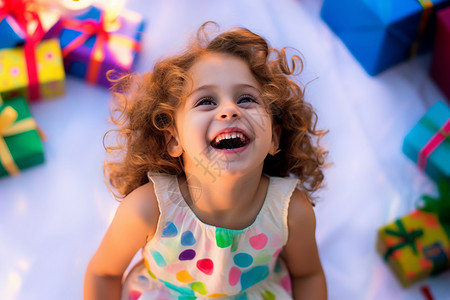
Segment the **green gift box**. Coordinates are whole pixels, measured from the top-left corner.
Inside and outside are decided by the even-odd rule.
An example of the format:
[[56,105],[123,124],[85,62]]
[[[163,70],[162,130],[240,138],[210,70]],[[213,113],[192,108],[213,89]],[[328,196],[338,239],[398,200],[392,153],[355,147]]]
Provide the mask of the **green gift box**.
[[439,182],[440,199],[435,199],[429,196],[422,196],[425,202],[425,206],[414,211],[407,215],[381,227],[378,231],[377,251],[382,255],[402,285],[406,287],[419,281],[431,275],[435,275],[450,267],[450,213],[450,186],[446,181]]
[[19,174],[19,170],[27,168],[44,162],[44,154],[41,140],[39,136],[36,122],[31,116],[26,99],[20,98],[11,99],[5,102],[0,101],[0,176]]
[[404,154],[418,165],[420,169],[424,170],[427,175],[437,182],[440,180],[445,180],[450,181],[450,108],[445,102],[437,101],[425,114],[411,130],[406,136],[404,140],[402,150]]

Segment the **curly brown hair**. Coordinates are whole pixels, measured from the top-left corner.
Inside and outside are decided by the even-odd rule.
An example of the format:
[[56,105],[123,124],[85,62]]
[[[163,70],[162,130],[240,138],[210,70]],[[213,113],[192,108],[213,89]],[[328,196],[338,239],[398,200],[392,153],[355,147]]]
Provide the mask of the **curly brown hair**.
[[111,120],[119,128],[106,132],[105,139],[112,133],[116,133],[115,145],[104,146],[111,158],[105,161],[104,166],[105,179],[118,193],[114,195],[121,199],[138,187],[148,182],[147,171],[177,175],[184,173],[180,159],[168,155],[165,133],[175,127],[174,115],[177,109],[185,98],[187,92],[185,86],[189,78],[187,74],[192,65],[203,55],[210,53],[228,54],[243,59],[262,88],[260,96],[266,104],[266,108],[273,120],[281,129],[279,148],[280,152],[273,156],[269,155],[265,158],[263,172],[271,176],[294,176],[300,179],[300,184],[309,196],[322,185],[326,152],[319,144],[319,140],[327,131],[316,129],[317,116],[310,104],[304,101],[304,90],[289,77],[301,73],[303,66],[302,61],[298,55],[292,55],[289,60],[285,48],[278,50],[270,47],[265,39],[247,29],[239,27],[233,28],[209,40],[208,26],[212,22],[207,22],[200,27],[195,38],[181,55],[162,59],[156,63],[151,73],[125,75],[116,80],[112,90],[118,106],[111,112]]

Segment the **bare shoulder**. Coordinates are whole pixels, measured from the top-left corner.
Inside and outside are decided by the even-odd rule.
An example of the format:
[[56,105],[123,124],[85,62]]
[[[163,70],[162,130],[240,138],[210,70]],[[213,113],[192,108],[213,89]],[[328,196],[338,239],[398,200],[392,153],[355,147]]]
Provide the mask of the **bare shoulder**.
[[321,271],[321,267],[315,238],[316,220],[312,205],[306,193],[296,189],[291,196],[288,212],[288,238],[283,250],[282,254],[293,277],[304,276]]
[[154,190],[153,182],[149,182],[137,188],[124,198],[119,206],[118,210],[126,211],[131,214],[136,214],[144,220],[150,223],[154,223],[157,219],[159,215],[159,209],[158,204]]
[[295,190],[291,197],[288,212],[288,239],[281,254],[284,259],[292,279],[292,288],[294,299],[327,299],[326,282],[324,273],[321,264],[315,237],[316,221],[312,205],[307,194],[299,190]]
[[136,248],[142,247],[154,234],[156,230],[159,218],[159,209],[154,190],[153,183],[149,182],[139,187],[126,196],[122,201],[118,207],[115,215],[109,228],[106,236],[109,237],[113,236],[117,240],[123,240],[128,245],[132,245]]
[[132,192],[124,198],[118,207],[115,215],[100,245],[92,259],[89,265],[90,271],[95,274],[103,276],[121,276],[138,250],[143,247],[150,238],[154,235],[159,217],[159,211],[152,183],[147,183]]
[[309,198],[305,192],[295,189],[291,197],[289,206],[288,211],[288,226],[289,228],[301,226],[305,229],[313,230],[314,232],[315,226],[315,216],[312,205]]

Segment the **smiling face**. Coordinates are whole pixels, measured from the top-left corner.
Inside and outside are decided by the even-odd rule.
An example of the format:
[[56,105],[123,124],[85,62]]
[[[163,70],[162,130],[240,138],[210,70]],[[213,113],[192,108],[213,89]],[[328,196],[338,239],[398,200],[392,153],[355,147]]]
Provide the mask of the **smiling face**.
[[267,113],[263,100],[259,97],[260,85],[254,77],[245,61],[236,57],[224,54],[211,53],[200,57],[188,72],[191,82],[187,88],[190,93],[175,115],[176,130],[169,145],[169,153],[173,156],[182,155],[183,163],[186,174],[194,174],[200,178],[208,178],[214,180],[224,174],[239,175],[262,171],[263,163],[267,154],[277,148],[277,137],[273,135],[271,116]]

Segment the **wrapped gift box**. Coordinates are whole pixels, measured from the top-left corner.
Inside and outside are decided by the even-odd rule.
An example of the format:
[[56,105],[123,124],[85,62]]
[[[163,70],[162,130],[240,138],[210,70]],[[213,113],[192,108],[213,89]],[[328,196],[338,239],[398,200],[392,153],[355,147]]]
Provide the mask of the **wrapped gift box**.
[[450,139],[449,135],[450,131],[450,108],[444,102],[438,101],[433,105],[405,137],[403,144],[403,150],[404,154],[413,161],[433,179],[437,181],[444,179],[450,182]]
[[[0,92],[4,99],[15,98],[13,97],[22,96],[28,99],[46,98],[59,96],[64,93],[65,74],[61,54],[60,45],[58,39],[48,39],[40,42],[34,52],[34,57],[26,57],[24,47],[19,47],[0,50]],[[32,62],[35,66],[37,76],[34,80],[34,85],[29,77],[29,65]],[[30,92],[33,88],[33,93]]]
[[74,18],[64,20],[63,23],[64,28],[61,34],[60,38],[66,72],[77,77],[82,78],[93,84],[97,83],[107,87],[112,86],[107,78],[106,73],[111,70],[115,70],[119,73],[129,73],[133,68],[141,43],[141,37],[144,27],[142,16],[137,13],[125,10],[112,22],[107,22],[105,18],[105,11],[97,7],[92,6],[87,12]]
[[24,42],[25,38],[25,34],[18,23],[12,16],[6,15],[0,21],[0,49],[5,48],[10,48],[18,45]]
[[437,17],[436,34],[434,47],[432,55],[430,72],[431,76],[449,100],[450,100],[450,28],[450,8],[447,8],[437,13]]
[[376,0],[324,0],[321,12],[321,17],[344,43],[353,55],[370,75],[375,75],[407,59],[416,54],[430,49],[432,45],[436,11],[450,5],[450,0],[386,0],[382,1]]
[[400,218],[391,223],[381,227],[378,232],[377,250],[387,262],[403,286],[407,286],[417,282],[431,275],[435,275],[450,267],[450,215],[448,212],[450,209],[450,183],[444,180],[438,182],[439,198],[435,198],[428,195],[422,197],[422,206],[407,215]]
[[380,228],[378,232],[377,250],[384,258],[403,286],[408,286],[432,275],[438,274],[449,267],[450,249],[450,240],[435,214],[418,210],[415,211],[406,216]]
[[403,286],[408,286],[432,275],[437,274],[449,267],[450,247],[450,240],[435,214],[418,210],[415,211],[387,225],[380,228],[378,232],[377,251],[382,255]]
[[46,39],[58,37],[62,28],[61,20],[59,11],[47,5],[45,1],[27,0],[4,0],[0,2],[0,49],[7,48],[12,48],[16,46],[22,45],[26,42],[28,34],[26,33],[32,34],[37,31],[38,26],[40,31],[39,36],[40,39]]
[[31,117],[27,102],[24,98],[16,98],[3,102],[0,101],[0,176],[10,175],[14,175],[18,173],[20,169],[24,169],[44,162],[44,157],[42,144],[37,131],[37,126],[33,118]]

